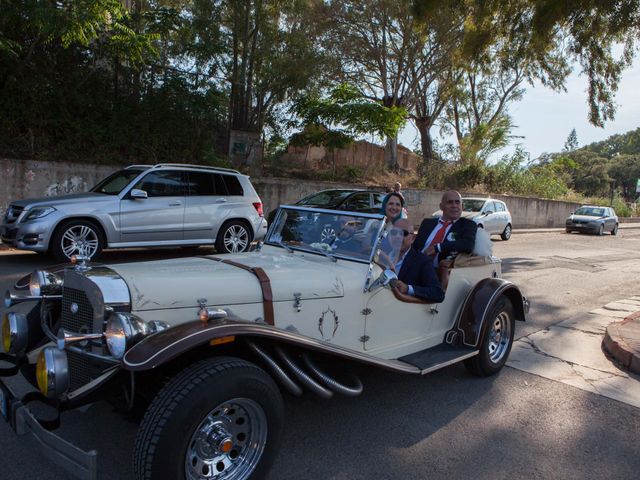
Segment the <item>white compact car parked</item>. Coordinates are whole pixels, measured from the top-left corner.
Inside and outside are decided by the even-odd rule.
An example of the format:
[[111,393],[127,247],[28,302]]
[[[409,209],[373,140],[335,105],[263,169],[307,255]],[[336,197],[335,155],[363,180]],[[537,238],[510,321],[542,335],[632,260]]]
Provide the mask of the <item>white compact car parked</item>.
[[268,228],[263,215],[263,205],[248,177],[235,170],[184,164],[158,164],[154,165],[133,165],[112,174],[85,193],[13,201],[6,212],[0,231],[2,242],[14,248],[52,254],[62,262],[77,254],[97,259],[104,248],[214,245],[219,253],[236,253],[248,250],[252,241],[263,239]]
[[[512,217],[505,203],[499,200],[488,198],[463,197],[463,211],[462,216],[473,220],[490,235],[500,235],[503,241],[509,240],[512,233]],[[438,210],[432,215],[437,216],[442,216],[442,210]]]
[[[88,264],[83,258],[76,258],[76,265],[49,271],[35,271],[17,284],[30,292],[23,297],[7,291],[2,327],[3,360],[15,366],[0,370],[0,398],[3,415],[17,432],[32,435],[69,470],[86,478],[96,478],[96,453],[83,451],[43,429],[56,426],[39,420],[30,404],[43,401],[62,412],[117,393],[127,408],[146,408],[134,446],[134,470],[137,479],[234,479],[263,478],[278,450],[281,432],[287,421],[281,390],[295,396],[313,394],[326,399],[341,395],[356,397],[365,387],[349,368],[355,363],[405,374],[422,375],[461,361],[474,375],[495,375],[506,363],[513,343],[516,320],[524,321],[529,305],[517,286],[501,277],[501,261],[494,257],[458,256],[451,265],[443,303],[429,303],[395,289],[395,274],[388,268],[397,261],[398,235],[388,235],[381,215],[290,206],[280,208],[262,246],[257,251],[223,256],[215,255],[113,265]],[[20,398],[1,378],[20,373],[36,387]],[[323,235],[323,224],[344,225],[335,238]]]

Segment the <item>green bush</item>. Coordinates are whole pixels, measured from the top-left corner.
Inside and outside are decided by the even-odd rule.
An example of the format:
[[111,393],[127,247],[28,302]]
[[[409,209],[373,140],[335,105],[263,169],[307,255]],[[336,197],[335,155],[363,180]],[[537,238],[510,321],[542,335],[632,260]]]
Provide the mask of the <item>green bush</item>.
[[354,166],[346,166],[344,169],[344,174],[347,180],[351,182],[355,182],[359,181],[362,177],[362,170],[360,167]]
[[467,164],[454,169],[447,178],[447,184],[449,188],[462,189],[470,189],[479,184],[483,184],[486,176],[486,168],[480,164]]
[[625,203],[623,199],[619,197],[615,197],[613,203],[613,207],[616,213],[620,217],[631,217],[634,213],[632,209],[629,205]]

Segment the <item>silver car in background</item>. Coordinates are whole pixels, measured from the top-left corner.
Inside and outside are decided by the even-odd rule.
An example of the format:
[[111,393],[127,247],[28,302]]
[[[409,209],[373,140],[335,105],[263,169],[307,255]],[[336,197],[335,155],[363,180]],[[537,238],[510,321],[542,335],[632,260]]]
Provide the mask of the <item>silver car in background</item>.
[[614,209],[610,207],[594,206],[585,205],[579,208],[568,217],[566,221],[566,232],[570,233],[574,231],[602,235],[605,231],[609,232],[613,235],[617,235],[619,225],[619,221]]
[[248,250],[252,241],[262,239],[267,232],[267,223],[263,215],[263,205],[248,177],[235,170],[184,164],[158,164],[154,165],[132,165],[114,173],[85,193],[14,201],[9,206],[0,229],[2,242],[14,248],[52,254],[61,261],[67,261],[73,254],[80,254],[96,259],[104,248],[214,245],[218,253],[236,253]]
[[[462,197],[463,209],[462,216],[470,219],[474,221],[490,235],[500,235],[502,240],[509,240],[512,233],[512,217],[506,205],[503,201],[487,198]],[[442,216],[442,211],[439,210],[432,215],[437,216]]]

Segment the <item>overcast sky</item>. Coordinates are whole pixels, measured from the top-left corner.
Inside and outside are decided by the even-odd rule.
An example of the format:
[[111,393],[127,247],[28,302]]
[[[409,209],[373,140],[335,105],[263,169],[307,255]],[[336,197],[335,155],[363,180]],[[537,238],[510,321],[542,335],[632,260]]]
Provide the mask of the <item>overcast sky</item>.
[[[535,159],[545,152],[556,152],[561,151],[572,129],[576,129],[579,146],[602,140],[614,134],[621,134],[640,127],[640,60],[636,58],[633,66],[624,72],[616,97],[618,107],[614,121],[608,122],[604,128],[593,127],[587,120],[588,110],[587,101],[587,81],[585,76],[575,73],[570,76],[567,82],[567,92],[556,93],[540,85],[533,87],[528,86],[522,100],[511,105],[509,110],[516,126],[512,133],[525,138],[512,139],[512,144],[521,143],[525,151],[530,152],[530,158]],[[408,126],[400,136],[400,143],[409,147],[420,147],[414,140],[417,134],[415,128]],[[500,153],[501,155],[513,151],[513,146]],[[439,130],[434,128],[432,132],[436,138]]]

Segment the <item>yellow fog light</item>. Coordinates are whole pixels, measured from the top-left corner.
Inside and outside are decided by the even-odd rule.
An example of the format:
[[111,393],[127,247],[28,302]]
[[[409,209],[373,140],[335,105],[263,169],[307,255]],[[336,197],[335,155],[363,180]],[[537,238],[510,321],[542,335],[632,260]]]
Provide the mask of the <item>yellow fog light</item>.
[[48,347],[41,351],[38,358],[36,368],[36,376],[38,387],[43,394],[50,398],[55,398],[60,396],[68,390],[69,386],[69,373],[66,352],[53,347]]
[[9,352],[11,346],[10,327],[8,319],[8,313],[4,313],[2,321],[2,341],[3,347],[5,352]]
[[47,397],[48,391],[48,381],[46,365],[44,350],[40,352],[37,360],[36,369],[36,374],[37,384],[40,391]]
[[28,339],[28,329],[26,316],[23,314],[19,314],[12,312],[8,312],[3,315],[2,326],[2,342],[5,353],[16,354],[23,353],[26,348]]

